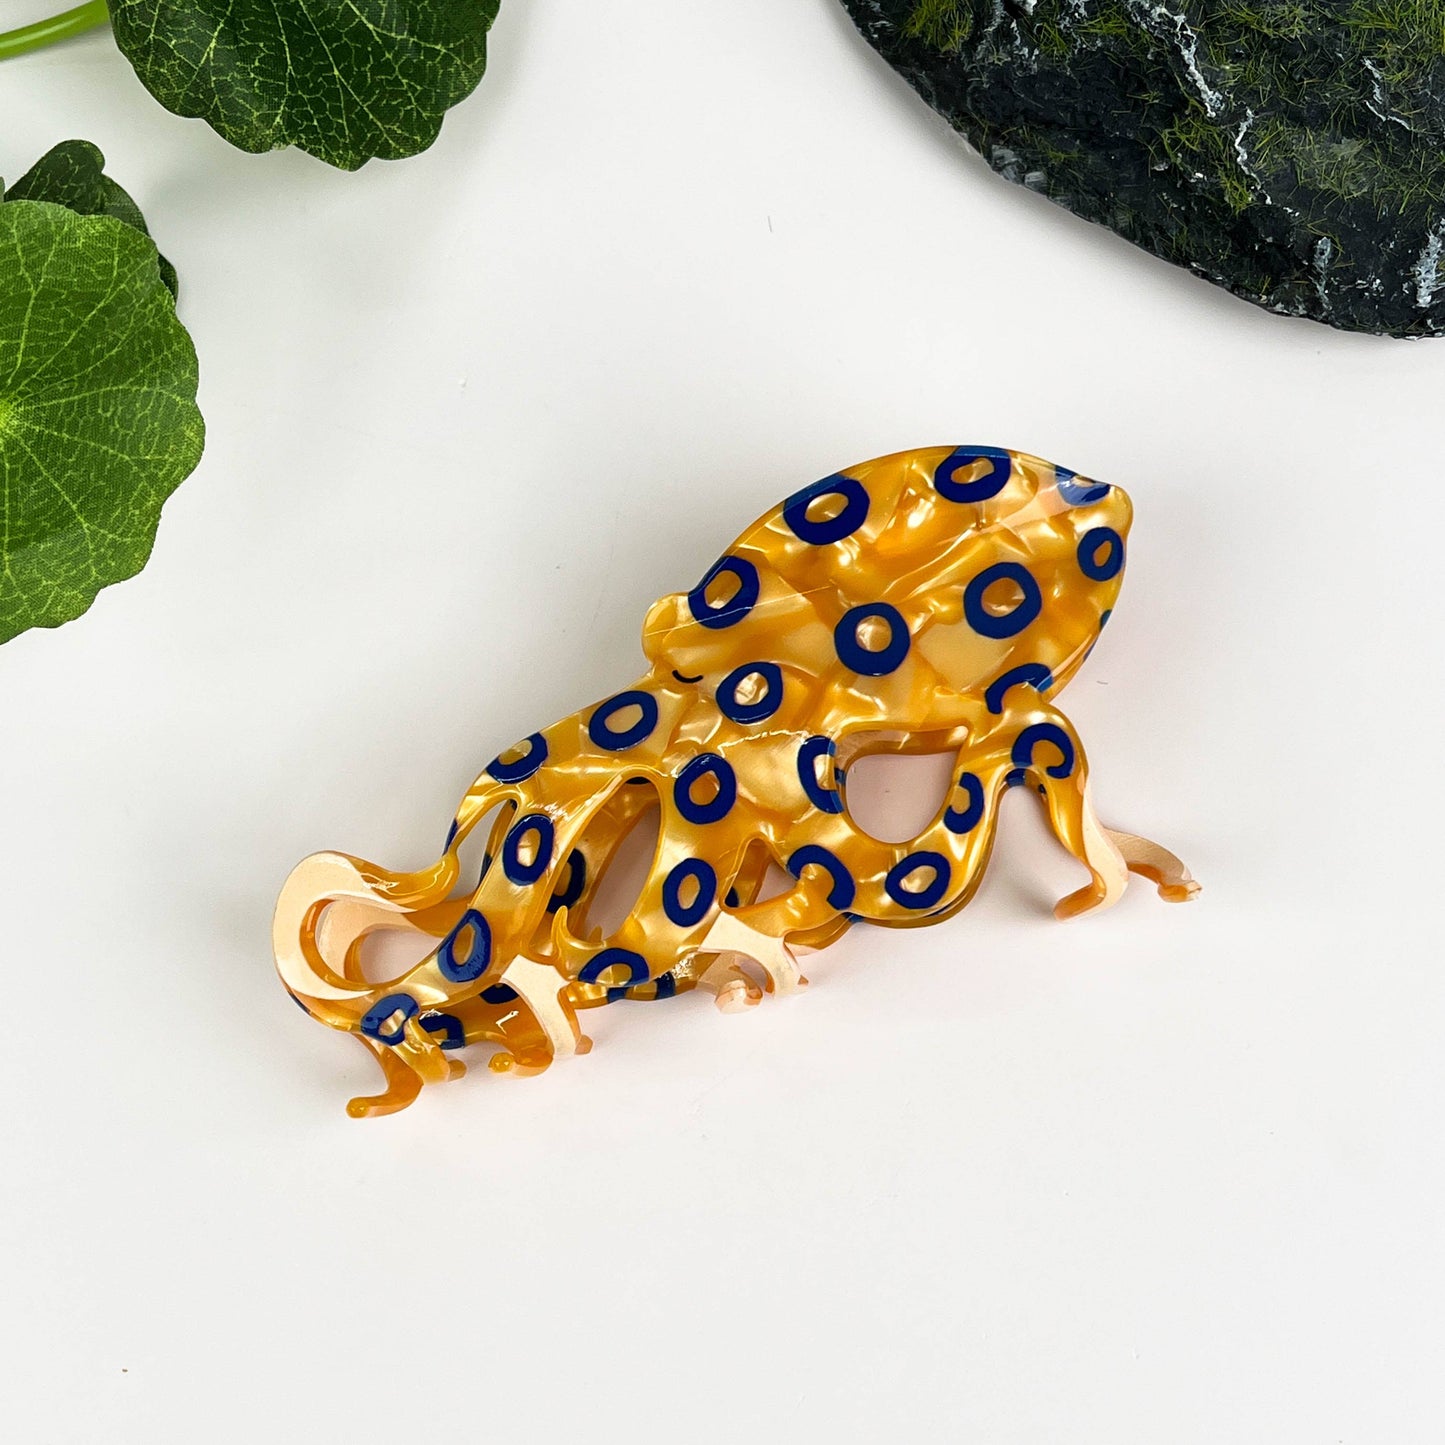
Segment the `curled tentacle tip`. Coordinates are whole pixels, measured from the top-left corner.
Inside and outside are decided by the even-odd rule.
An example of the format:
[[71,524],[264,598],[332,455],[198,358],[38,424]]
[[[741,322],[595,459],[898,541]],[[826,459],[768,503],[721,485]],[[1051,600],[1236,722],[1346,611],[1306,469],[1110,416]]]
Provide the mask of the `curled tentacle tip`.
[[1201,886],[1194,878],[1181,881],[1161,884],[1158,889],[1159,896],[1166,902],[1181,903],[1192,901],[1201,892]]
[[731,1014],[742,1013],[759,1004],[762,997],[762,990],[737,980],[720,989],[715,997],[715,1005],[720,1012]]
[[397,1112],[406,1107],[410,1101],[397,1101],[384,1096],[364,1096],[351,1099],[346,1106],[347,1113],[351,1118],[364,1119]]

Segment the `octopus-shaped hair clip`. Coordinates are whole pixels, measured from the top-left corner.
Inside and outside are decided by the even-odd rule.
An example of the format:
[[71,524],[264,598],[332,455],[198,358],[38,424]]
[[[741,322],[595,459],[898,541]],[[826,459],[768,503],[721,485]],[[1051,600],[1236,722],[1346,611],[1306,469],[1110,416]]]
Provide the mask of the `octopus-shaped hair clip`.
[[[900,453],[837,473],[799,491],[748,529],[690,591],[662,598],[648,613],[642,638],[650,668],[636,683],[531,736],[494,759],[463,797],[439,860],[419,873],[399,874],[339,852],[311,855],[290,874],[273,927],[279,973],[294,998],[314,1019],[357,1036],[382,1064],[387,1088],[347,1106],[357,1118],[405,1108],[423,1087],[464,1073],[453,1052],[475,1042],[494,1043],[493,1071],[536,1074],[561,1055],[587,1052],[578,1011],[622,1000],[660,1000],[701,986],[729,1011],[802,986],[796,953],[826,946],[859,920],[897,928],[942,922],[975,894],[994,840],[1001,794],[1019,784],[1038,791],[1057,839],[1089,870],[1089,882],[1056,905],[1061,918],[1115,903],[1131,870],[1152,880],[1167,901],[1185,901],[1198,890],[1182,862],[1157,844],[1101,826],[1090,801],[1086,755],[1073,725],[1051,702],[1082,665],[1114,608],[1124,568],[1132,505],[1124,492],[1024,454],[980,446]],[[907,843],[880,842],[850,817],[844,779],[854,760],[875,754],[952,754],[951,789],[930,824]],[[608,937],[588,921],[598,888],[629,832],[650,809],[661,810],[656,848],[635,908]],[[389,983],[369,983],[360,964],[361,941],[381,929],[410,931],[426,957]],[[458,850],[481,821],[495,812],[480,878],[462,879]],[[787,870],[791,886],[764,897],[770,865]]]

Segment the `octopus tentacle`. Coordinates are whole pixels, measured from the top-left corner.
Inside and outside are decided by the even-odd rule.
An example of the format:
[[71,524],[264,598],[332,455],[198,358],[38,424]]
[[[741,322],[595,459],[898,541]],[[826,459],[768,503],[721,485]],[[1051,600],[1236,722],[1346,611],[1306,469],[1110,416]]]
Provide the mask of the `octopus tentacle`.
[[1200,886],[1181,859],[1163,846],[1142,837],[1105,828],[1105,832],[1123,857],[1130,872],[1140,875],[1156,885],[1159,895],[1165,902],[1184,902],[1192,900],[1200,892]]
[[976,892],[991,853],[997,826],[999,800],[1007,786],[1008,757],[996,750],[986,753],[970,750],[958,756],[951,792],[932,822],[913,839],[897,844],[883,843],[858,830],[839,845],[838,858],[857,882],[857,893],[849,911],[862,919],[892,927],[922,926],[963,907]]
[[[448,897],[459,873],[457,851],[470,829],[499,802],[524,807],[529,792],[510,783],[484,785],[480,780],[467,795],[438,863],[417,874],[397,874],[343,854],[318,854],[302,862],[284,885],[273,929],[279,969],[284,982],[308,1013],[335,1027],[357,1033],[377,1057],[386,1059],[387,1092],[357,1106],[369,1113],[402,1106],[412,1098],[410,1075],[424,1082],[453,1078],[462,1068],[443,1053],[458,1033],[498,1041],[517,1066],[535,1071],[567,1042],[566,1010],[540,993],[521,1008],[507,1008],[522,991],[502,978],[543,921],[557,871],[554,860],[545,860],[532,887],[516,883],[501,869],[487,868],[469,900]],[[365,980],[358,957],[363,937],[383,927],[417,932],[433,945],[421,961],[399,977],[380,985]],[[567,807],[553,808],[557,822],[548,821],[561,856],[594,813],[606,806],[613,788],[605,787]],[[568,1053],[586,1047],[573,1029]],[[493,833],[506,832],[507,808]]]

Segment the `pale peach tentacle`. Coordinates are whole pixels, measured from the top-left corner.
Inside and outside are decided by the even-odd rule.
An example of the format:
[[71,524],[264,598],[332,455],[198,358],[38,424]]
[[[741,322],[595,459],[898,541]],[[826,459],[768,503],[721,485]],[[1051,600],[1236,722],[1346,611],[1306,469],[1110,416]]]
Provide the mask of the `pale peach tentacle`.
[[1184,902],[1192,900],[1200,892],[1200,884],[1193,878],[1187,865],[1171,851],[1152,841],[1137,835],[1105,828],[1104,831],[1124,859],[1129,870],[1155,883],[1161,898],[1168,902]]

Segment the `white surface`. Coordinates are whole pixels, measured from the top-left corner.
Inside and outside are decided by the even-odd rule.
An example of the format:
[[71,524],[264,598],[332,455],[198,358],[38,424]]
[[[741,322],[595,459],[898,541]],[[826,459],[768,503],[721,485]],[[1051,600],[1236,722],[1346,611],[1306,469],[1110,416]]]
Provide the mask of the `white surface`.
[[[507,0],[488,78],[425,157],[340,175],[296,153],[247,158],[152,103],[102,34],[3,70],[4,171],[13,176],[61,137],[97,140],[177,265],[202,364],[208,455],[166,510],[152,566],[61,632],[32,632],[0,650],[0,863],[5,881],[0,1396],[10,1438],[30,1442],[501,1440],[953,1440],[1017,1442],[1412,1442],[1439,1438],[1445,995],[1436,923],[1441,868],[1439,450],[1445,345],[1356,338],[1262,313],[989,176],[855,36],[835,0]],[[1130,488],[1138,511],[1129,581],[1105,642],[1063,701],[1089,745],[1104,816],[1178,848],[1206,885],[1200,903],[1169,909],[1141,881],[1113,914],[1057,925],[1046,906],[1080,880],[1019,802],[979,901],[951,925],[898,935],[860,929],[811,966],[808,995],[727,1019],[699,997],[592,1017],[597,1051],[525,1083],[473,1073],[396,1118],[360,1125],[342,1107],[374,1083],[370,1059],[293,1008],[272,974],[267,916],[289,866],[323,845],[410,867],[431,857],[458,793],[498,747],[636,675],[641,614],[791,489],[840,466],[903,447],[966,440],[1023,447]]]

